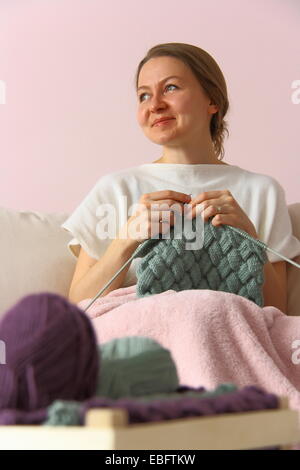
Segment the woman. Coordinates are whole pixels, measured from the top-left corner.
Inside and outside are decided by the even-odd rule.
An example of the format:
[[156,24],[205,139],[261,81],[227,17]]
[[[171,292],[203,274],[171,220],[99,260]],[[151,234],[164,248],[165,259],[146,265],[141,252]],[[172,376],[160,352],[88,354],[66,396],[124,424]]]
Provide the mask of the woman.
[[[293,236],[284,191],[277,181],[272,177],[251,172],[222,161],[224,155],[223,142],[227,126],[224,119],[229,107],[225,79],[215,60],[205,51],[195,46],[181,43],[159,44],[150,49],[139,65],[136,76],[136,87],[138,103],[137,119],[145,135],[153,142],[162,146],[162,155],[158,160],[127,169],[102,177],[80,205],[62,226],[73,234],[74,238],[69,243],[69,248],[78,259],[69,293],[69,300],[76,303],[84,299],[94,297],[130,257],[141,242],[155,234],[154,223],[160,233],[165,233],[174,222],[171,206],[176,203],[182,211],[185,204],[190,204],[192,218],[200,211],[204,220],[213,217],[212,225],[228,224],[240,228],[291,259],[300,253],[300,242]],[[286,262],[276,255],[268,253],[269,260],[265,265],[265,280],[263,292],[265,305],[275,306],[286,314],[287,301]],[[105,204],[111,204],[119,211],[115,218],[119,224],[117,235],[105,239],[99,235],[99,209]],[[134,259],[120,274],[102,295],[123,286],[135,284],[136,280],[135,272],[138,259]],[[138,204],[138,210],[127,219],[122,198],[125,194],[128,204]],[[157,204],[167,204],[170,211],[170,221],[163,223],[164,212]],[[137,217],[143,228],[141,232],[136,231]],[[121,225],[121,220],[124,216],[126,223]]]

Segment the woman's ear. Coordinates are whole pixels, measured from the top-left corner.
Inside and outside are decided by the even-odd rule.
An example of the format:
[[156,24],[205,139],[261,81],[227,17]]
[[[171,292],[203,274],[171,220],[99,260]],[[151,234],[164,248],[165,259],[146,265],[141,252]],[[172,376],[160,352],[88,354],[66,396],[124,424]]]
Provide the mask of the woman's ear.
[[214,114],[217,112],[218,112],[218,108],[217,105],[216,105],[211,102],[210,101],[210,105],[213,112],[211,113]]

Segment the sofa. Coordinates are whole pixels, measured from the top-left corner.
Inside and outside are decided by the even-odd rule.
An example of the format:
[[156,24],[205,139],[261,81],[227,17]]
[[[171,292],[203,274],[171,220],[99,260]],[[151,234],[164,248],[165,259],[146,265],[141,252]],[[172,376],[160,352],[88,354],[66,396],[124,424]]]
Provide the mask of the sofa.
[[[61,224],[68,218],[69,213],[44,213],[32,211],[21,211],[0,207],[1,230],[0,241],[1,266],[0,275],[1,294],[0,303],[0,317],[23,296],[33,293],[46,292],[53,292],[67,297],[77,260],[70,252],[67,245],[72,237],[70,233],[61,228]],[[288,292],[288,315],[300,315],[300,269],[287,262]],[[300,203],[292,203],[288,207],[294,235],[300,240]],[[293,259],[300,264],[300,255]]]

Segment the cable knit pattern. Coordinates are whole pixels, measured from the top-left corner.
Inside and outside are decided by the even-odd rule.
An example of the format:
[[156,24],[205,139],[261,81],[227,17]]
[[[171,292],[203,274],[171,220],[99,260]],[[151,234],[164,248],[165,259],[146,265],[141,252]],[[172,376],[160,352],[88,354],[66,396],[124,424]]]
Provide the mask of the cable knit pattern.
[[[207,289],[232,293],[242,296],[254,302],[261,307],[264,305],[262,288],[264,280],[264,263],[268,260],[263,242],[254,239],[244,231],[237,233],[226,225],[215,227],[209,221],[204,223],[204,238],[201,249],[186,249],[186,244],[195,243],[186,231],[181,232],[181,238],[174,238],[174,227],[170,227],[170,237],[165,239],[151,238],[142,243],[137,249],[133,256],[143,258],[137,268],[137,296],[142,297],[160,293],[171,289],[177,291],[193,289]],[[196,220],[195,217],[192,221],[192,233],[195,234]]]

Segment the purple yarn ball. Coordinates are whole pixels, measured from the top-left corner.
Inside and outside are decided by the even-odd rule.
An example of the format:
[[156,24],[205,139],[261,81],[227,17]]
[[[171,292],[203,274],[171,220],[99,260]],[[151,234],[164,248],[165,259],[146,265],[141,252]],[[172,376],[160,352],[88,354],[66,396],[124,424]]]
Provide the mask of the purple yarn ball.
[[62,295],[46,292],[25,296],[6,312],[0,321],[0,340],[5,342],[6,364],[0,364],[0,409],[14,409],[30,411],[49,406],[55,399],[74,400],[80,401],[91,397],[95,394],[100,366],[99,350],[97,346],[97,339],[91,322],[86,313]]

